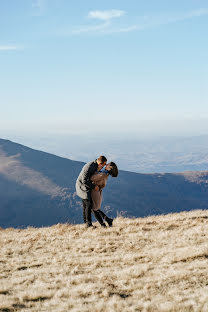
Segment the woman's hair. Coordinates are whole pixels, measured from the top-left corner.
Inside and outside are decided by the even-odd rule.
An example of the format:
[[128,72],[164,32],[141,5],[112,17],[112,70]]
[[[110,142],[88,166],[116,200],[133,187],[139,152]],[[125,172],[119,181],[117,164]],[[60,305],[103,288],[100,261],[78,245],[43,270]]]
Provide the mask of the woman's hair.
[[114,162],[110,162],[109,164],[110,166],[110,170],[107,172],[113,177],[117,177],[118,175],[118,170],[117,166]]

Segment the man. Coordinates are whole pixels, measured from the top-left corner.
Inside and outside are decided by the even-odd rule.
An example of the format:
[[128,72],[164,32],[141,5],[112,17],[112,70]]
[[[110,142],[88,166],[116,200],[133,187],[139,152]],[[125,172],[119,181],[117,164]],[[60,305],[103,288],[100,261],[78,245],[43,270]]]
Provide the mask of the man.
[[[97,171],[101,170],[106,164],[107,160],[105,156],[100,156],[94,161],[92,161],[86,164],[82,169],[77,179],[76,184],[76,192],[78,196],[82,199],[83,209],[83,217],[87,227],[92,227],[91,211],[92,207],[91,191],[94,189],[94,190],[99,191],[99,187],[94,185],[93,183],[90,179],[93,174]],[[99,214],[98,217],[95,213],[95,215],[99,222],[101,221],[101,225],[105,226],[99,218]]]

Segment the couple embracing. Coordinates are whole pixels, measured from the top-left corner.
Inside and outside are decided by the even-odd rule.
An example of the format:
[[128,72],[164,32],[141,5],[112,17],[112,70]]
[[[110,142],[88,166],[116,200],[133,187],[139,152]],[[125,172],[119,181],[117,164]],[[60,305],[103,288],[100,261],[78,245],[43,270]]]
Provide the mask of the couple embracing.
[[82,199],[83,209],[83,214],[84,222],[87,227],[93,227],[92,222],[91,215],[92,210],[96,218],[102,227],[106,227],[105,220],[109,226],[112,226],[113,220],[107,216],[101,209],[102,197],[102,190],[105,186],[107,182],[109,175],[113,177],[118,177],[118,169],[115,163],[111,162],[107,164],[107,160],[105,156],[100,156],[94,161],[87,163],[82,169],[77,179],[76,184],[76,192],[78,196]]

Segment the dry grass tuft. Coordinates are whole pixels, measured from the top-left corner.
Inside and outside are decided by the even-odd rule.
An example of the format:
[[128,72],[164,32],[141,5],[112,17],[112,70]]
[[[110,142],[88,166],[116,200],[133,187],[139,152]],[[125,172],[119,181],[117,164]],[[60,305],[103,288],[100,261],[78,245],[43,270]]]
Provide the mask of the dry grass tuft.
[[0,246],[1,250],[0,265],[0,312],[27,311],[46,311],[61,312],[72,311],[76,312],[85,311],[105,312],[116,311],[176,312],[181,311],[193,311],[208,312],[208,246],[207,242],[208,224],[208,211],[201,211],[196,211],[134,219],[116,218],[112,228],[85,229],[84,225],[58,224],[52,227],[40,228],[30,228],[19,230],[11,228],[6,230],[0,229]]

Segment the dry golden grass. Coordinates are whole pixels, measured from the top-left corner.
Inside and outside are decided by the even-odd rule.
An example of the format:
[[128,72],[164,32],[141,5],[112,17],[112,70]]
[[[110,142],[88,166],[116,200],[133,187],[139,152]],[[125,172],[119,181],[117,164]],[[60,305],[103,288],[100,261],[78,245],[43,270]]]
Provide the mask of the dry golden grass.
[[162,311],[208,311],[208,245],[207,241],[208,225],[208,211],[201,211],[196,211],[134,219],[117,218],[114,222],[114,227],[110,228],[85,229],[83,225],[76,225],[60,224],[47,228],[29,228],[21,230],[11,228],[0,231],[0,246],[1,250],[0,263],[0,312],[21,311],[65,311],[94,311],[147,311],[151,312]]

